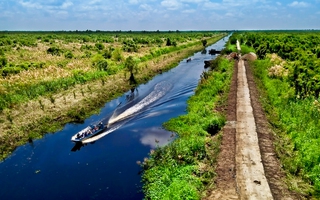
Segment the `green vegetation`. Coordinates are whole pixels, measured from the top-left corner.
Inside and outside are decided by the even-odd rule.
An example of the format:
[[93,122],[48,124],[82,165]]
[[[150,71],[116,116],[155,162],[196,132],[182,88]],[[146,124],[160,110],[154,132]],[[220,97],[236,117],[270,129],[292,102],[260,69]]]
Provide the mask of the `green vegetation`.
[[131,56],[129,56],[126,60],[124,65],[125,65],[126,70],[130,73],[130,79],[129,77],[130,85],[135,85],[137,83],[134,77],[134,71],[135,73],[138,69],[138,65],[139,61],[138,59],[135,59]]
[[254,48],[257,55],[260,59],[264,59],[269,54],[275,53],[287,62],[283,67],[289,71],[288,82],[294,88],[295,94],[301,97],[306,97],[310,96],[319,97],[320,91],[320,52],[319,44],[320,40],[319,32],[289,32],[277,33],[269,32],[267,33],[258,33],[260,34],[252,33],[242,34],[238,35],[239,40],[249,48]]
[[[25,102],[40,96],[67,89],[77,84],[103,78],[116,73],[124,69],[124,61],[128,56],[132,56],[145,62],[166,54],[196,45],[202,39],[206,39],[217,35],[209,32],[162,33],[146,32],[142,33],[96,32],[59,32],[49,33],[45,32],[41,33],[28,33],[0,32],[0,49],[3,55],[0,58],[0,71],[2,87],[0,90],[0,111],[9,108],[18,103]],[[46,74],[42,74],[36,81],[29,77],[40,71],[50,68],[59,68],[56,73]],[[172,46],[166,46],[168,40],[174,41],[176,45]],[[134,51],[128,50],[128,45],[133,43],[135,47]],[[10,81],[9,75],[14,75],[18,75],[14,81]],[[19,75],[23,71],[30,71],[30,73],[26,73]],[[26,92],[25,88],[33,88]]]
[[[126,59],[131,56],[136,61],[133,72],[137,69],[139,73],[133,75],[137,84],[144,83],[157,74],[173,67],[182,59],[202,49],[201,40],[206,39],[210,45],[226,35],[225,33],[203,32],[181,32],[177,33],[153,32],[134,32],[130,33],[112,32],[86,32],[0,32],[0,130],[0,160],[6,157],[18,146],[24,144],[49,132],[55,132],[68,122],[80,122],[93,113],[97,113],[104,104],[132,88],[126,76],[127,68],[125,64]],[[137,51],[128,51],[125,46],[129,45],[128,40],[136,45]],[[166,46],[167,37],[176,42],[178,46]]]
[[143,175],[144,191],[147,199],[201,199],[202,193],[209,184],[211,184],[212,179],[215,174],[214,167],[220,143],[220,134],[215,135],[225,123],[225,117],[219,113],[215,111],[215,107],[222,102],[229,88],[233,69],[233,63],[220,57],[218,66],[216,66],[214,71],[204,72],[194,95],[188,101],[188,112],[187,114],[171,120],[163,125],[168,129],[172,131],[177,132],[178,136],[175,141],[164,147],[160,147],[150,153],[150,159],[145,160],[142,164],[144,171]]
[[320,84],[319,73],[320,71],[319,48],[320,37],[318,32],[253,32],[249,33],[242,33],[234,36],[250,47],[254,48],[260,60],[255,61],[252,65],[256,78],[256,80],[260,87],[262,96],[261,100],[272,124],[276,133],[276,150],[289,179],[288,184],[290,188],[303,194],[308,198],[320,198],[320,139],[320,111],[319,94]]

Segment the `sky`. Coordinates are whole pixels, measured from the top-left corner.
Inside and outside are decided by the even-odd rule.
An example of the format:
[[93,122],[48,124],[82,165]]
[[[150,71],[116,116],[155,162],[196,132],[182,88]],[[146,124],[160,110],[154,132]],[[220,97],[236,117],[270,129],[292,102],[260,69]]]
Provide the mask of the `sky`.
[[184,0],[0,0],[0,31],[6,30],[11,31],[53,31],[96,30],[113,31],[117,30],[128,31],[140,31],[144,30],[149,31],[166,31],[170,30],[174,31],[178,30],[182,31],[191,30],[263,30],[286,29],[320,29],[320,0],[303,0],[301,1],[289,0]]

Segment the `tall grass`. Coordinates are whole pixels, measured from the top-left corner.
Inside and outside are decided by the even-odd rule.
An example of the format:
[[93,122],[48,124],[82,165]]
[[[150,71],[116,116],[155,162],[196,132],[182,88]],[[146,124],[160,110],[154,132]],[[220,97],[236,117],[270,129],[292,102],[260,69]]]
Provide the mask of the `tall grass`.
[[[225,59],[222,59],[215,71],[205,72],[207,78],[202,78],[194,96],[188,100],[188,114],[172,119],[164,124],[167,129],[178,133],[178,138],[170,144],[164,147],[160,147],[150,154],[150,159],[144,162],[142,165],[144,169],[143,178],[145,195],[147,199],[201,199],[201,195],[206,186],[211,180],[215,174],[212,166],[217,154],[220,140],[218,136],[215,140],[210,139],[210,136],[216,134],[225,123],[225,117],[214,111],[215,105],[221,100],[221,96],[228,90],[232,74],[233,64]],[[209,150],[209,146],[214,149]],[[216,154],[211,154],[212,150]]]
[[89,81],[104,77],[108,75],[108,71],[95,71],[87,72],[75,71],[71,77],[66,77],[53,80],[46,81],[42,81],[35,83],[26,84],[20,83],[16,83],[15,85],[9,84],[11,85],[3,85],[5,89],[10,92],[0,93],[0,111],[6,108],[10,107],[15,104],[25,102],[36,98],[45,95],[55,93],[60,91],[65,90],[78,84],[83,84]]
[[277,143],[277,148],[278,154],[281,159],[284,169],[288,172],[288,176],[293,177],[301,177],[305,182],[305,184],[299,184],[292,180],[291,188],[303,193],[308,196],[312,195],[316,197],[320,197],[320,147],[320,111],[318,101],[315,97],[311,97],[300,99],[299,96],[295,96],[294,90],[285,79],[270,78],[267,74],[267,69],[272,66],[269,60],[260,60],[255,62],[253,67],[257,80],[260,84],[260,88],[264,91],[262,101],[271,121],[280,139]]

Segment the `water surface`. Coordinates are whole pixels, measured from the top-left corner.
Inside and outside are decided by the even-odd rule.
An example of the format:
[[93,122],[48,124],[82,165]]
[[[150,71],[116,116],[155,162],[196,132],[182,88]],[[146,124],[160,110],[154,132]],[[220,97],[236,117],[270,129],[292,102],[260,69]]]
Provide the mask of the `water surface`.
[[[214,59],[215,56],[199,52],[191,56],[191,62],[181,61],[177,67],[167,72],[157,76],[146,84],[140,85],[133,93],[129,92],[105,105],[101,110],[100,114],[91,116],[82,124],[68,124],[59,132],[46,134],[43,138],[17,148],[12,155],[0,164],[0,199],[110,199],[114,200],[127,199],[143,199],[140,168],[136,163],[147,157],[150,150],[167,144],[174,139],[174,134],[163,129],[162,124],[172,118],[186,113],[186,101],[194,92],[204,68],[204,60]],[[109,128],[100,137],[93,140],[81,147],[76,146],[70,140],[72,135],[99,120],[110,123]],[[228,38],[226,38],[207,48],[221,50]]]

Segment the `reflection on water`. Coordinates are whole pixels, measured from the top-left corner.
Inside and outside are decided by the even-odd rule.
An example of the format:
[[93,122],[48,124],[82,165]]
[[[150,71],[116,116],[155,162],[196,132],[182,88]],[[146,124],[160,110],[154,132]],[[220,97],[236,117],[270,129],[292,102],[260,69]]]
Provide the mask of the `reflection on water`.
[[157,127],[152,127],[147,129],[141,130],[133,130],[141,134],[140,142],[144,145],[146,145],[153,149],[157,147],[161,147],[166,145],[175,139],[176,134],[165,130],[161,128]]
[[[150,151],[158,146],[166,145],[177,136],[163,129],[162,124],[172,118],[184,114],[186,110],[186,101],[193,94],[204,68],[204,60],[209,60],[216,57],[199,52],[192,56],[192,61],[187,63],[185,59],[175,68],[154,78],[146,84],[141,85],[133,91],[129,91],[122,96],[106,104],[98,115],[93,115],[82,124],[67,124],[64,129],[53,134],[47,134],[41,139],[17,148],[10,157],[0,164],[0,199],[7,199],[86,199],[104,199],[121,200],[125,199],[140,200],[144,197],[141,191],[141,177],[139,173],[141,169],[135,162],[147,156]],[[71,136],[93,123],[103,119],[106,124],[111,119],[108,129],[87,144],[77,145],[70,141]],[[222,40],[206,49],[222,49],[225,42]]]

